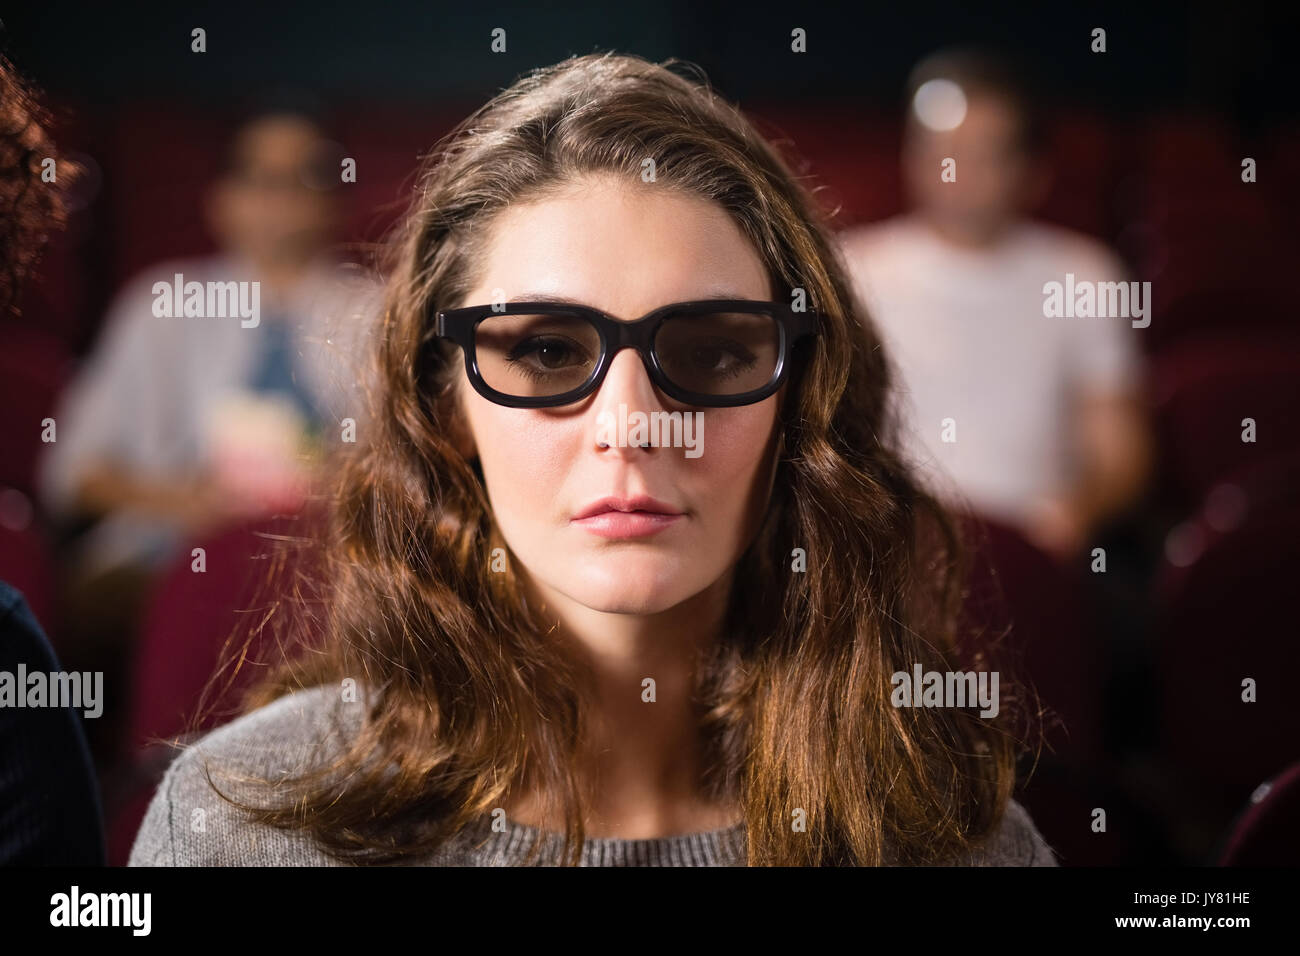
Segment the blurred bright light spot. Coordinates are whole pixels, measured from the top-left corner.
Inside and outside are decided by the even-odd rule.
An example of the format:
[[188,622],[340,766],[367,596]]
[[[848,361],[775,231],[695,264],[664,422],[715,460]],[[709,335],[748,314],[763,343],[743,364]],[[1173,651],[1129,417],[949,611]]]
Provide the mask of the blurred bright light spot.
[[26,495],[12,488],[0,491],[0,527],[13,531],[22,531],[31,525],[34,515],[34,510]]
[[1204,534],[1195,522],[1189,521],[1180,524],[1173,528],[1166,537],[1164,549],[1166,560],[1175,567],[1189,567],[1201,556],[1205,548]]
[[1209,526],[1218,532],[1229,532],[1240,526],[1246,515],[1249,503],[1246,493],[1237,485],[1230,483],[1224,483],[1215,487],[1208,496],[1205,504],[1204,515]]
[[936,131],[946,131],[956,128],[964,121],[967,111],[967,100],[963,90],[956,82],[944,79],[934,79],[926,82],[919,87],[913,99],[912,108],[918,120],[929,129]]

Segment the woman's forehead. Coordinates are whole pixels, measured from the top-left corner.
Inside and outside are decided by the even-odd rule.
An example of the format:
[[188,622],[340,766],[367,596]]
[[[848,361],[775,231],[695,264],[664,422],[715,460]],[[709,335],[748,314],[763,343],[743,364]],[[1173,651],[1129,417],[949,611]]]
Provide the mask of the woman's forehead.
[[478,286],[466,301],[526,300],[525,292],[568,297],[615,314],[639,315],[664,303],[709,297],[726,289],[740,298],[767,299],[770,291],[767,269],[758,253],[724,209],[698,197],[685,197],[677,191],[653,190],[638,196],[638,187],[604,182],[588,192],[566,194],[508,209],[493,222],[478,273]]

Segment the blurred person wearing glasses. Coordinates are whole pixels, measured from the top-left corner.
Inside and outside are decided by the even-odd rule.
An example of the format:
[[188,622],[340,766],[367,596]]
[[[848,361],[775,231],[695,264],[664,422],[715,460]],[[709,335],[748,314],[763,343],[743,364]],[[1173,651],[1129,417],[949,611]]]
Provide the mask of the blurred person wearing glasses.
[[[81,530],[68,549],[61,607],[65,645],[83,667],[121,674],[149,583],[184,547],[237,522],[299,509],[311,487],[322,444],[345,417],[357,418],[349,358],[369,316],[366,288],[331,255],[340,216],[338,153],[311,112],[279,105],[259,108],[241,124],[228,147],[223,171],[206,196],[204,213],[221,250],[217,255],[159,263],[132,279],[114,300],[96,346],[56,409],[56,436],[40,466],[41,493],[52,516]],[[189,303],[191,289],[233,290],[214,312],[211,293],[199,295],[192,310],[169,291],[175,286]],[[96,756],[110,760],[117,713],[105,716]],[[233,306],[251,303],[258,308],[239,315]]]

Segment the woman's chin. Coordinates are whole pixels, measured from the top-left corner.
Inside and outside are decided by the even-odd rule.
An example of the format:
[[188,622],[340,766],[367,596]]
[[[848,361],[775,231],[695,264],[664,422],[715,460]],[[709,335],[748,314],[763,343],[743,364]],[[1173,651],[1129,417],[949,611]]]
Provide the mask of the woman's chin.
[[688,598],[699,589],[698,581],[689,580],[679,566],[669,567],[663,562],[611,562],[606,567],[592,567],[570,586],[560,588],[591,609],[609,613],[636,614],[654,614],[670,609]]

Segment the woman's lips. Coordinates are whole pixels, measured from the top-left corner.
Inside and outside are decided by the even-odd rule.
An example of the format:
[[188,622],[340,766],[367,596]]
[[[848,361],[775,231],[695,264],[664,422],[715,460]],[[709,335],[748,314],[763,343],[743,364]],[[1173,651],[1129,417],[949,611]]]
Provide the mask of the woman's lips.
[[607,538],[638,538],[655,534],[667,528],[686,516],[682,514],[670,514],[642,511],[623,511],[609,510],[582,519],[573,519],[573,524],[595,535]]

